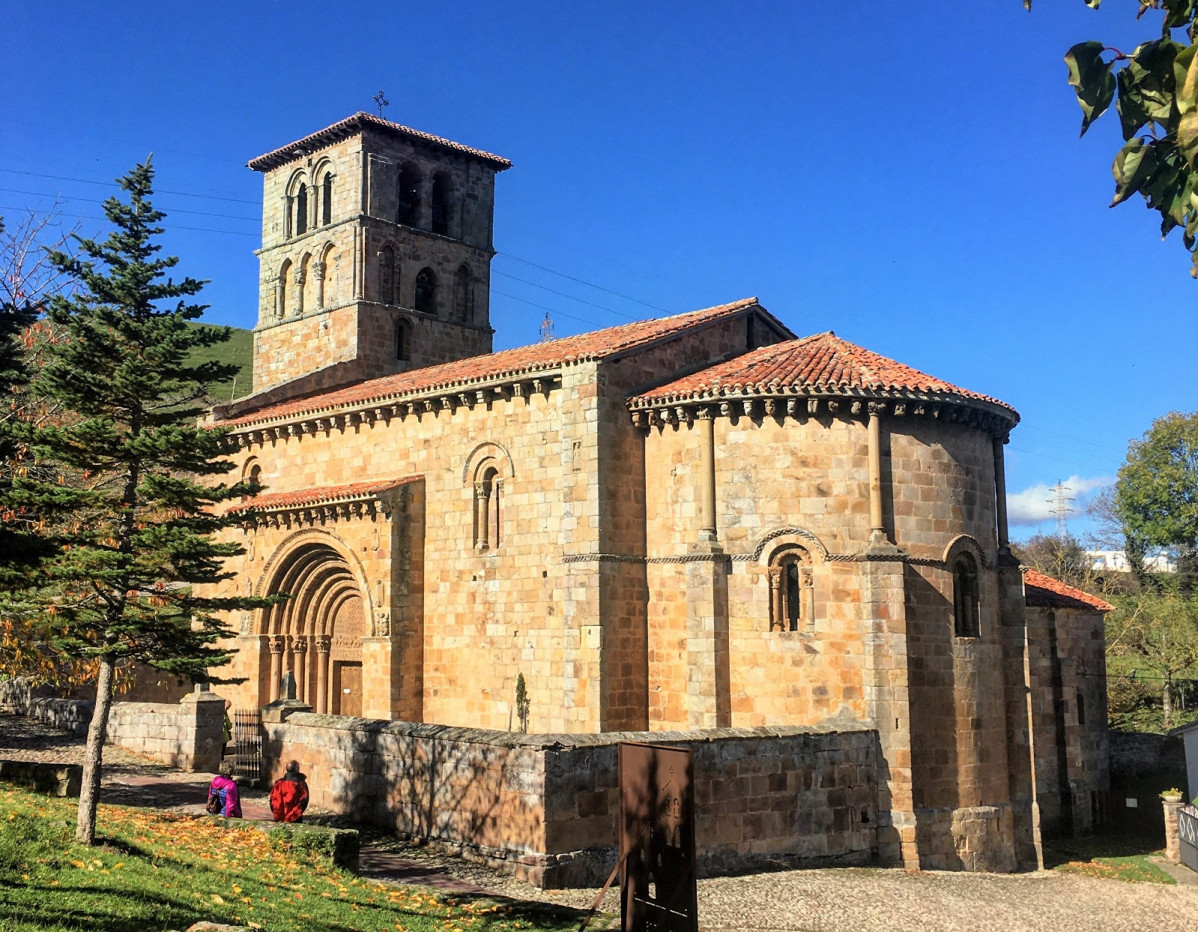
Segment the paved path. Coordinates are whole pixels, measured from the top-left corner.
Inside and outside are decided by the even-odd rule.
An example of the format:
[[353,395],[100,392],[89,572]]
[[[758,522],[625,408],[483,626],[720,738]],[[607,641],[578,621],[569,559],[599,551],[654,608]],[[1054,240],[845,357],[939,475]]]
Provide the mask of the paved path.
[[[817,869],[700,880],[699,889],[700,928],[709,932],[973,932],[983,929],[1024,932],[1190,932],[1198,928],[1198,885],[1131,884],[1051,872],[1010,875],[880,869]],[[427,846],[406,845],[377,830],[363,828],[363,874],[382,880],[424,884],[456,896],[494,895],[588,909],[597,890],[541,891],[484,867],[438,853]],[[105,775],[101,798],[106,803],[151,806],[201,814],[209,775],[180,773],[116,748],[105,748]],[[81,756],[80,740],[0,712],[0,757],[75,762]],[[267,815],[265,792],[249,789],[242,798],[245,814]],[[618,894],[612,889],[602,905],[608,913],[618,912]],[[312,821],[339,822],[328,813],[311,812]]]

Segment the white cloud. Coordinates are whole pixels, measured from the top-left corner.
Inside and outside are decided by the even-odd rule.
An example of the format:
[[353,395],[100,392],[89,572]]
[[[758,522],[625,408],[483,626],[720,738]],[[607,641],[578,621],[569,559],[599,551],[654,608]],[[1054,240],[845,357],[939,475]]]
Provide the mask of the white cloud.
[[[1024,490],[1007,496],[1008,522],[1010,526],[1033,526],[1049,520],[1056,520],[1057,496],[1055,486],[1039,483]],[[1066,504],[1069,510],[1066,517],[1080,517],[1097,493],[1113,484],[1114,478],[1108,477],[1084,478],[1076,475],[1060,481],[1065,488]]]

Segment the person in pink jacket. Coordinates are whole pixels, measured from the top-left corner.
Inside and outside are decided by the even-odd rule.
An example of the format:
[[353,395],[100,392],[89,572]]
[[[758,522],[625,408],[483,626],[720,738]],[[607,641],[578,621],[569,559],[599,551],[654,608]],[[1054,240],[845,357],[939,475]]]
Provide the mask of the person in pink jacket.
[[[222,761],[219,766],[219,773],[210,783],[208,798],[208,811],[214,814],[220,814],[229,818],[242,818],[242,812],[238,786],[232,778],[233,768],[233,761]],[[212,803],[214,798],[218,800],[216,804]]]

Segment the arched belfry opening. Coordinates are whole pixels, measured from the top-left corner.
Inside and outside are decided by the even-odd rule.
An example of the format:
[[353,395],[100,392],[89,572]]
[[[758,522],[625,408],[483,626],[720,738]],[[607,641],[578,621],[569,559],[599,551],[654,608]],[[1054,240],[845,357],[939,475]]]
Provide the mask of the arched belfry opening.
[[319,714],[362,715],[362,641],[369,633],[366,602],[347,559],[331,545],[316,542],[299,546],[283,560],[264,591],[266,595],[287,594],[291,597],[263,611],[261,634],[267,638],[260,666],[265,701],[279,699],[281,679],[286,672],[294,673],[297,698],[309,704]]

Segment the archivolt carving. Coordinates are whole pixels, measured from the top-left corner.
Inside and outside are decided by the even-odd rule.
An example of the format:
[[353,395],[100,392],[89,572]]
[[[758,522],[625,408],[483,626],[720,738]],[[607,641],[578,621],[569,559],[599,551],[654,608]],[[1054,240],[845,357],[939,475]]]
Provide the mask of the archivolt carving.
[[496,463],[502,476],[506,478],[514,478],[514,466],[512,458],[507,450],[502,445],[492,441],[486,441],[477,445],[469,454],[464,465],[462,473],[462,484],[473,482],[479,466],[484,460],[491,459]]
[[973,536],[961,534],[954,538],[945,549],[942,561],[944,567],[951,567],[957,556],[964,550],[970,552],[982,567],[990,568],[992,564],[987,559],[986,554],[980,543]]
[[768,562],[768,558],[764,556],[767,548],[771,544],[777,545],[769,548],[771,553],[779,545],[792,544],[802,547],[812,553],[813,559],[818,557],[818,563],[829,559],[829,551],[813,533],[803,528],[781,528],[770,532],[760,540],[753,552],[752,559],[763,563]]
[[361,600],[367,631],[374,631],[375,610],[366,578],[359,561],[349,548],[336,536],[320,529],[306,529],[290,535],[274,550],[255,586],[257,596],[288,592],[292,598],[261,611],[259,634],[278,634],[298,625],[311,629],[307,633],[321,634],[322,621],[331,618],[330,609],[354,594]]

